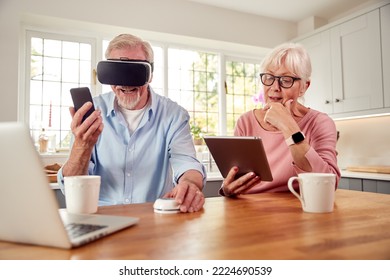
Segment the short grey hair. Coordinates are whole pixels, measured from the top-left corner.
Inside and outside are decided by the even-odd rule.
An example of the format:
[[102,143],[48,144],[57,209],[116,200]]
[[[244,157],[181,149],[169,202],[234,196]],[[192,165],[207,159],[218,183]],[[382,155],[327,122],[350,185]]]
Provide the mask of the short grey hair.
[[311,77],[312,69],[310,57],[305,48],[301,44],[295,43],[284,43],[274,48],[263,60],[260,67],[261,72],[267,72],[268,69],[273,68],[278,68],[284,66],[295,75],[300,78],[304,81],[309,81]]
[[120,49],[128,47],[133,48],[139,46],[141,46],[145,54],[146,60],[151,63],[155,62],[154,61],[154,53],[152,47],[149,42],[145,41],[142,39],[136,36],[129,34],[120,34],[110,41],[110,42],[106,50],[105,55],[106,59],[108,59],[112,50],[116,49]]

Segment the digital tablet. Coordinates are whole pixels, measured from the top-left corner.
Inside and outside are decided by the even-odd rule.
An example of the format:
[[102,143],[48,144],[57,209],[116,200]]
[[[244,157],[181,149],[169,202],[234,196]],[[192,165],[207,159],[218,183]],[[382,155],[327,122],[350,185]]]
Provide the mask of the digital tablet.
[[204,136],[204,140],[211,154],[214,159],[219,170],[225,179],[232,166],[236,166],[239,168],[239,172],[235,177],[239,177],[249,172],[253,172],[260,176],[261,181],[272,181],[273,179],[263,144],[262,139],[258,137],[248,137],[226,136]]

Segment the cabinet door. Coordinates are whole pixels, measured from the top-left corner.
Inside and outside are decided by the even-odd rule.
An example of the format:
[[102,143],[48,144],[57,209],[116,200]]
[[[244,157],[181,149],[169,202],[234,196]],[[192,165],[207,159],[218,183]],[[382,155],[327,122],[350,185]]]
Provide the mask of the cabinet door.
[[331,29],[332,74],[333,90],[333,107],[334,113],[341,113],[374,109],[380,108],[384,108],[383,98],[381,52],[380,30],[379,9],[355,18],[337,26]]
[[390,5],[386,5],[380,9],[381,21],[381,27],[382,49],[383,72],[384,95],[385,107],[390,107]]
[[331,66],[330,37],[330,31],[326,29],[326,31],[319,33],[299,41],[306,49],[310,55],[312,66],[311,84],[304,96],[304,102],[305,106],[330,114],[333,113],[333,105],[331,104],[332,98],[332,86],[331,75],[332,71]]

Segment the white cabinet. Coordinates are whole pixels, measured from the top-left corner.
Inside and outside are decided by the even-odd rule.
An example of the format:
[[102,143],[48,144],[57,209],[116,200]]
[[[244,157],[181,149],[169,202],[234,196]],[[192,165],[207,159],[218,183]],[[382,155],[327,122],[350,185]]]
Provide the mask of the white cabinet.
[[383,98],[381,52],[380,23],[379,10],[375,10],[371,12],[350,20],[331,29],[331,47],[333,94],[333,99],[329,101],[333,104],[333,113],[341,113],[384,108]]
[[380,9],[381,27],[382,50],[383,72],[384,98],[385,107],[390,107],[390,5],[386,5]]
[[329,100],[333,100],[332,91],[332,71],[330,47],[330,30],[325,31],[311,36],[300,41],[301,44],[305,46],[310,56],[312,63],[312,71],[311,84],[304,96],[304,104],[309,107],[328,114],[333,114],[333,107]]
[[340,23],[323,28],[317,32],[297,41],[305,46],[310,55],[313,69],[311,86],[305,94],[305,105],[328,114],[335,118],[366,115],[381,113],[390,113],[390,9],[390,5],[386,5]]

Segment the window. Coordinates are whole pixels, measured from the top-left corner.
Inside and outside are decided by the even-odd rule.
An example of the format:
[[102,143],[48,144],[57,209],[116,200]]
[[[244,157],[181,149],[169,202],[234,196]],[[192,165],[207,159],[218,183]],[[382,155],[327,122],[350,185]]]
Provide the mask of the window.
[[[205,50],[161,45],[152,43],[155,56],[153,79],[151,85],[157,93],[168,97],[187,109],[191,117],[190,125],[194,128],[198,127],[204,135],[216,135],[221,134],[232,135],[237,118],[243,113],[254,108],[253,96],[259,92],[259,66],[258,61],[238,58],[225,58],[223,54]],[[93,95],[111,91],[110,86],[95,83],[93,72],[97,61],[102,60],[109,41],[62,35],[27,31],[27,59],[29,66],[27,70],[26,103],[26,114],[35,141],[45,128],[45,133],[52,138],[52,150],[69,149],[71,133],[70,128],[71,117],[68,109],[72,104],[69,92],[70,88],[86,86],[90,88]],[[96,43],[102,47],[102,53],[96,57]],[[225,83],[225,91],[221,85]]]
[[227,135],[233,135],[235,125],[237,120],[241,114],[254,108],[255,104],[253,100],[254,95],[259,92],[259,73],[260,65],[256,63],[228,60],[226,63],[226,82],[225,86],[226,94],[226,101]]
[[216,134],[218,130],[217,128],[218,120],[218,95],[217,88],[219,76],[217,71],[218,67],[218,55],[210,53],[171,48],[168,51],[168,96],[186,109],[187,109],[191,117],[191,126],[200,128],[204,134]]
[[64,149],[69,148],[70,134],[70,126],[71,118],[68,107],[72,105],[69,89],[75,87],[81,87],[85,86],[91,88],[93,46],[92,42],[87,41],[83,38],[66,38],[63,36],[59,37],[53,34],[33,32],[27,32],[27,56],[31,66],[27,69],[28,77],[28,96],[27,100],[28,104],[28,111],[30,127],[34,140],[37,141],[40,134],[44,132],[49,138],[49,150]]

